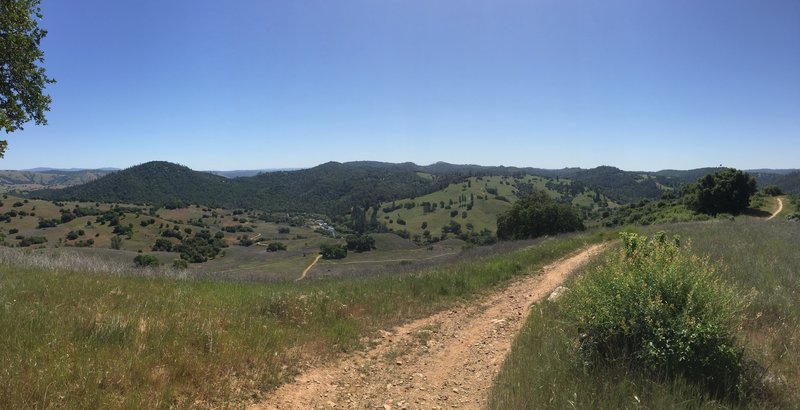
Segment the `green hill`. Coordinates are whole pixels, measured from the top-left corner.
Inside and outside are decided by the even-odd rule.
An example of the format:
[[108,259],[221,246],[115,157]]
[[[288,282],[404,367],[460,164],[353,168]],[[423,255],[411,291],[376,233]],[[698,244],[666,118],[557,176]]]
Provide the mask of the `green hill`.
[[201,203],[212,206],[219,206],[227,203],[234,184],[226,178],[206,173],[194,171],[185,166],[161,161],[153,161],[110,174],[85,184],[57,190],[44,190],[32,192],[33,196],[45,199],[137,203],[166,205],[170,204],[181,205],[188,203]]
[[422,195],[441,189],[457,177],[424,175],[419,173],[414,164],[393,164],[370,162],[355,162],[345,163],[329,162],[313,168],[295,171],[271,172],[248,178],[238,178],[232,181],[239,185],[241,203],[236,205],[242,207],[247,206],[261,209],[339,214],[348,212],[352,206],[369,206],[394,199]]
[[617,206],[609,198],[590,189],[585,185],[566,179],[557,180],[538,176],[528,175],[514,177],[493,175],[473,177],[449,185],[445,188],[426,195],[383,203],[377,217],[378,221],[382,223],[389,229],[422,241],[436,241],[442,238],[443,228],[447,228],[449,236],[454,236],[452,231],[453,223],[459,224],[459,232],[476,234],[485,229],[495,232],[497,215],[508,210],[517,199],[535,189],[544,189],[554,198],[571,203],[580,209],[585,216],[597,215],[604,208]]
[[788,194],[800,195],[800,172],[794,172],[786,174],[766,173],[761,172],[752,174],[756,179],[759,188],[762,188],[768,185],[775,185]]
[[138,203],[144,203],[162,206],[193,204],[202,204],[213,207],[246,208],[279,211],[316,212],[335,214],[345,212],[355,205],[374,204],[393,199],[430,193],[448,184],[453,178],[421,175],[412,164],[390,164],[359,162],[342,164],[331,162],[309,169],[266,173],[255,176],[230,179],[208,173],[195,171],[183,166],[167,162],[154,161],[129,168],[82,185],[58,190],[43,190],[32,192],[32,196],[45,199]]
[[[568,168],[557,170],[495,166],[462,165],[439,162],[424,166],[408,163],[389,163],[366,161],[341,163],[330,162],[308,169],[264,173],[253,176],[228,179],[167,162],[156,161],[147,163],[109,174],[84,184],[65,188],[34,191],[31,196],[45,199],[145,203],[160,206],[169,205],[202,204],[215,207],[258,209],[262,210],[324,213],[332,216],[346,214],[355,206],[366,208],[405,198],[413,198],[435,193],[453,183],[459,183],[470,178],[506,177],[512,179],[511,185],[523,183],[522,179],[536,177],[540,181],[550,180],[550,189],[577,199],[575,203],[591,210],[596,202],[635,203],[644,199],[657,200],[664,194],[695,181],[713,168],[682,171],[668,170],[656,172],[625,171],[614,167],[604,166],[590,169]],[[776,183],[788,192],[800,191],[800,173],[782,175],[764,173],[757,175],[760,184]],[[499,195],[511,201],[514,193],[502,191]],[[472,195],[482,195],[479,191],[472,190]],[[494,215],[497,209],[489,209],[488,213]]]

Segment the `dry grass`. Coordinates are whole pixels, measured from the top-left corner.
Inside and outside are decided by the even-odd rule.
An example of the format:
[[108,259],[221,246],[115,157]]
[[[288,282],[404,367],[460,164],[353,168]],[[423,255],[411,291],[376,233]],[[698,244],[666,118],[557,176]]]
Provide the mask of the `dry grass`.
[[3,248],[0,261],[0,408],[41,408],[52,407],[87,408],[235,407],[256,397],[284,381],[310,361],[327,360],[338,353],[361,348],[361,339],[375,331],[436,311],[500,285],[534,267],[541,266],[589,243],[604,239],[600,236],[572,236],[542,241],[529,248],[399,275],[387,273],[378,276],[311,281],[307,283],[249,283],[176,280],[169,271],[137,271],[112,263],[102,264],[69,253],[47,256]]

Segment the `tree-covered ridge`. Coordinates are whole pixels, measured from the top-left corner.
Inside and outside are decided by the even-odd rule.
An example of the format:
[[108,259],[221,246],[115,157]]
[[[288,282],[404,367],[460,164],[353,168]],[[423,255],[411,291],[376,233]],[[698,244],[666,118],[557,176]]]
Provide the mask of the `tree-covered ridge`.
[[331,214],[347,213],[354,206],[368,206],[395,199],[419,196],[441,189],[455,178],[447,176],[435,176],[428,178],[419,175],[414,164],[393,164],[366,162],[341,163],[329,162],[310,169],[265,173],[249,178],[238,178],[233,181],[240,184],[246,197],[245,201],[262,209],[309,212],[321,212]]
[[[49,199],[141,203],[163,206],[178,206],[193,204],[230,208],[248,208],[272,211],[312,212],[333,215],[347,214],[356,206],[364,209],[395,200],[418,197],[438,191],[452,183],[482,176],[504,176],[518,178],[528,175],[552,179],[552,184],[558,191],[571,197],[591,190],[618,203],[636,203],[643,199],[658,200],[666,191],[673,194],[714,168],[683,171],[634,172],[606,166],[591,169],[567,168],[556,170],[495,166],[461,165],[440,162],[425,166],[408,163],[389,163],[366,161],[342,163],[330,162],[309,169],[269,172],[253,176],[228,179],[167,162],[156,161],[139,165],[81,185],[58,190],[34,191],[31,196]],[[800,173],[764,177],[790,193],[800,191]],[[560,184],[565,179],[569,179],[569,184]]]
[[791,194],[800,195],[800,171],[790,172],[792,173],[783,174],[760,172],[753,174],[759,186],[763,186],[774,185],[781,189],[784,193]]
[[368,163],[343,164],[331,162],[309,169],[266,173],[255,176],[230,179],[203,172],[193,171],[187,167],[167,162],[153,161],[123,170],[83,185],[57,190],[44,190],[33,192],[33,196],[46,199],[141,203],[172,207],[195,204],[229,208],[248,208],[277,211],[318,212],[332,214],[347,212],[352,206],[378,203],[398,198],[415,196],[438,190],[453,178],[447,177],[438,177],[427,178],[420,176],[414,168],[401,164],[389,164],[392,166],[373,166]]
[[50,190],[34,191],[33,196],[47,199],[134,203],[144,203],[168,206],[180,206],[190,203],[200,203],[216,206],[231,205],[227,202],[232,195],[232,184],[226,178],[192,170],[185,166],[161,161],[153,161],[110,174],[85,184],[58,190]]

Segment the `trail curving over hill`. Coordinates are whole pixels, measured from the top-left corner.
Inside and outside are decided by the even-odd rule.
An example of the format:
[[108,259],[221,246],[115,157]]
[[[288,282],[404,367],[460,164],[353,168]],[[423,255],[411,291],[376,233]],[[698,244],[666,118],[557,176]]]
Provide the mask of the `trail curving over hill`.
[[783,208],[783,203],[781,198],[777,198],[778,203],[778,207],[777,209],[771,216],[766,219],[769,220],[770,220],[777,216],[782,210]]
[[543,299],[579,267],[604,249],[604,244],[590,246],[578,253],[547,266],[538,274],[519,279],[506,288],[473,303],[426,317],[388,331],[382,331],[375,347],[365,352],[357,352],[325,367],[313,368],[270,394],[265,401],[251,406],[252,409],[381,408],[460,408],[475,409],[485,407],[492,382],[511,347],[513,340],[527,319],[531,305]]

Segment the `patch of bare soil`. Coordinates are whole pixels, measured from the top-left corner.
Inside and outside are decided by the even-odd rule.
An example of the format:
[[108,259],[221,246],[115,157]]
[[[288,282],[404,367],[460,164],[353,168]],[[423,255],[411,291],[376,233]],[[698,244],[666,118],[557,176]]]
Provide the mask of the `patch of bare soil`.
[[539,274],[527,276],[514,282],[507,288],[468,305],[420,319],[389,331],[381,331],[381,337],[372,341],[374,347],[366,351],[348,355],[338,362],[324,367],[313,368],[272,392],[265,401],[251,406],[250,409],[328,409],[332,408],[363,409],[437,409],[449,408],[470,409],[485,408],[489,390],[510,348],[514,338],[524,324],[532,305],[547,296],[575,270],[603,249],[603,245],[594,245],[576,254],[545,267]]

